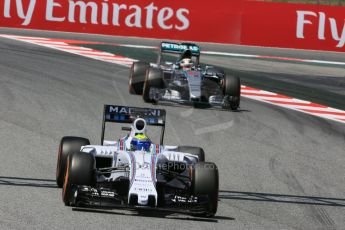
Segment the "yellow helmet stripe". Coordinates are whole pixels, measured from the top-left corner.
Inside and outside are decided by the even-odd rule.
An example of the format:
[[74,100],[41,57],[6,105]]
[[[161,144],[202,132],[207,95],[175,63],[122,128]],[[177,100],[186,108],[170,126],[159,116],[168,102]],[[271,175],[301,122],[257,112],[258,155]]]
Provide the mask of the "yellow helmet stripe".
[[134,136],[136,137],[135,138],[139,139],[139,140],[143,139],[147,139],[146,135],[142,134],[138,134]]

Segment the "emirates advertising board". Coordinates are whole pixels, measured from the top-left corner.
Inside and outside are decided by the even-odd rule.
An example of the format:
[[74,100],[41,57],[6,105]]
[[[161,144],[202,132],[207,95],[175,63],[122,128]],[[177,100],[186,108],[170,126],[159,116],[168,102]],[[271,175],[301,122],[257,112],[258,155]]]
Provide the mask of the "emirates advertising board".
[[245,3],[243,14],[241,44],[250,45],[306,49],[336,51],[345,52],[345,7],[305,4],[293,4],[275,3],[255,2],[251,1]]
[[0,0],[0,27],[6,27],[58,31],[100,34],[178,40],[190,40],[195,41],[262,46],[305,49],[338,51],[345,52],[345,7],[323,6],[304,4],[292,4],[265,2],[246,0],[219,0],[207,1],[185,0],[65,0]]
[[[112,35],[129,36],[169,39],[204,41],[211,41],[239,43],[239,37],[240,31],[236,31],[236,28],[240,28],[239,20],[240,4],[235,0],[214,0],[217,5],[228,5],[227,1],[234,3],[231,10],[203,2],[192,0],[81,0],[0,0],[0,5],[1,19],[0,25],[4,27],[12,27],[36,29],[62,31],[92,33]],[[224,19],[234,12],[236,13],[229,19],[228,23],[224,23]]]

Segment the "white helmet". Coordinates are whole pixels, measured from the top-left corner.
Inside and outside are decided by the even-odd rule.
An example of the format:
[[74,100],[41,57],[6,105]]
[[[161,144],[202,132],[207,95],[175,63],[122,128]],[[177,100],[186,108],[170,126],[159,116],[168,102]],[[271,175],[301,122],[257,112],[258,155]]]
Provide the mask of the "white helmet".
[[191,69],[193,65],[193,63],[191,59],[189,58],[185,58],[180,61],[180,66],[181,66],[183,70],[191,70]]

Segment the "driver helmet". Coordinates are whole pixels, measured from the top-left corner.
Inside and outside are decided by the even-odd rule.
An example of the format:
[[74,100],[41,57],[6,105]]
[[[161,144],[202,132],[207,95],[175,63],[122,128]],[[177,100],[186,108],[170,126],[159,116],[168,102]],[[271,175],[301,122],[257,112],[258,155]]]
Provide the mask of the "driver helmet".
[[192,69],[193,63],[191,58],[185,58],[180,61],[180,65],[183,70],[187,70],[187,71]]
[[151,141],[146,135],[142,134],[137,134],[132,138],[131,143],[131,151],[138,151],[143,150],[147,152],[150,151],[150,147],[152,142]]

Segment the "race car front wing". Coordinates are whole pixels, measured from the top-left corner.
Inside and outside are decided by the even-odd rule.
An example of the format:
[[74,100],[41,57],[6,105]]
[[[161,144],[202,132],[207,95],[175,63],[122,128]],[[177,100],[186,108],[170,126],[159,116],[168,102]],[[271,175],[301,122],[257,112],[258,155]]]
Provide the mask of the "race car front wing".
[[89,186],[75,186],[74,199],[72,202],[72,207],[80,209],[116,209],[134,211],[139,211],[144,210],[161,212],[170,213],[177,213],[191,215],[197,215],[201,214],[205,212],[205,204],[207,203],[207,199],[203,197],[183,196],[176,195],[172,194],[165,197],[165,204],[157,207],[153,205],[144,206],[136,205],[132,205],[127,203],[127,199],[118,195],[115,191],[107,188],[93,188]]
[[150,91],[150,99],[154,100],[155,103],[163,102],[168,103],[172,103],[186,105],[191,105],[197,107],[205,108],[212,107],[219,109],[228,110],[228,109],[233,98],[227,96],[223,97],[219,95],[213,95],[208,98],[208,101],[204,101],[199,98],[190,98],[190,100],[183,99],[179,91],[173,90],[165,88],[166,89],[151,88]]

